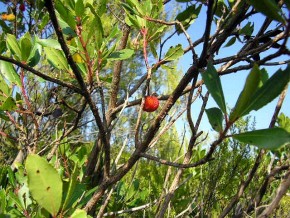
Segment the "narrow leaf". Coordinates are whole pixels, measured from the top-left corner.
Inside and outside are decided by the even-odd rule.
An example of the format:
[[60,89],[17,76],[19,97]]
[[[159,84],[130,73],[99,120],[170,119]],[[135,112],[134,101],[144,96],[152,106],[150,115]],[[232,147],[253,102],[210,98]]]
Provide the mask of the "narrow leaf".
[[54,39],[42,39],[36,38],[37,43],[38,43],[44,47],[48,47],[56,49],[61,50],[61,47],[58,41]]
[[206,71],[202,73],[202,77],[207,88],[210,93],[217,104],[224,114],[226,114],[226,106],[223,92],[221,84],[220,78],[216,70],[212,64],[213,63],[209,63]]
[[232,37],[227,43],[224,47],[229,47],[235,43],[236,41],[236,37]]
[[281,10],[277,4],[274,0],[249,0],[249,3],[258,11],[262,13],[271,19],[277,20],[278,21],[282,23],[285,23],[285,21],[279,12],[281,12]]
[[168,61],[172,61],[177,59],[183,55],[184,53],[183,48],[182,50],[182,46],[183,45],[179,44],[178,45],[174,47],[170,47],[166,54],[165,55],[164,59],[162,60]]
[[75,10],[76,16],[81,17],[84,15],[85,8],[83,0],[77,0],[75,6]]
[[77,182],[77,178],[79,175],[78,165],[76,164],[75,163],[74,169],[70,177],[68,188],[67,194],[66,195],[65,200],[62,207],[64,211],[65,210],[71,205],[69,204],[74,203],[70,201],[72,201],[73,192],[74,194]]
[[289,147],[290,143],[290,133],[285,130],[286,129],[278,128],[273,128],[271,129],[265,129],[252,131],[234,135],[232,137],[237,140],[244,143],[255,145],[260,148],[266,149],[270,149],[272,150],[277,149],[282,146],[288,145]]
[[32,48],[32,44],[31,40],[32,41],[31,37],[29,33],[27,33],[20,39],[21,53],[21,61],[25,61],[26,62],[30,54],[31,48]]
[[15,36],[11,34],[7,34],[7,39],[6,37],[7,42],[7,46],[14,55],[15,53],[15,56],[17,60],[21,60],[21,49],[17,41]]
[[3,61],[0,61],[0,71],[3,76],[11,83],[15,84],[19,86],[21,86],[21,81],[19,75],[17,74],[15,69],[11,63]]
[[234,108],[234,109],[230,115],[230,121],[232,121],[232,122],[238,119],[243,114],[245,110],[248,106],[251,103],[253,94],[255,93],[259,86],[259,84],[261,81],[261,72],[256,64],[254,66],[251,71],[246,80],[243,90],[240,95],[238,99]]
[[30,54],[27,60],[29,66],[33,67],[39,63],[41,55],[41,45],[40,45],[36,43],[35,43],[32,49],[31,50]]
[[67,70],[69,69],[67,61],[63,54],[60,50],[52,49],[54,48],[44,47],[44,52],[46,53],[48,60],[55,68],[59,69],[63,69]]
[[10,92],[12,91],[10,87],[8,85],[0,73],[0,96],[3,96],[4,93],[4,96],[9,96],[13,93]]
[[215,131],[220,132],[223,130],[223,124],[222,126],[223,119],[223,117],[224,119],[223,114],[219,108],[213,107],[215,108],[206,109],[205,111],[207,115],[209,121],[212,127]]
[[124,49],[122,50],[116,51],[112,53],[108,56],[108,59],[113,60],[122,60],[130,58],[134,53],[134,50],[128,49]]
[[69,217],[74,218],[87,218],[88,217],[86,212],[85,211],[80,209],[76,209],[72,215]]
[[29,155],[27,158],[25,167],[27,172],[28,178],[28,185],[30,190],[33,197],[41,207],[45,208],[49,213],[55,217],[57,214],[61,205],[62,197],[62,181],[57,171],[44,159],[37,155]]
[[8,97],[0,107],[0,110],[7,111],[11,111],[15,109],[16,108],[17,108],[15,100],[11,97]]
[[241,116],[247,115],[250,111],[254,110],[258,110],[276,98],[283,90],[290,80],[290,65],[288,65],[288,66],[284,71],[280,69],[271,77],[263,84],[263,86],[258,89],[252,96],[247,107],[245,108],[241,114]]

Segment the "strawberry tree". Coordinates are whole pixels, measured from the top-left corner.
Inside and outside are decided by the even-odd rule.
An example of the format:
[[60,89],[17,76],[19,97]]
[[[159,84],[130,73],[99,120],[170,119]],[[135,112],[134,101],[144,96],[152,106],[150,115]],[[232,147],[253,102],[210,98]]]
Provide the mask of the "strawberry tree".
[[[289,117],[280,112],[284,102],[290,77],[289,54],[289,1],[257,0],[201,0],[197,1],[185,0],[170,1],[151,0],[141,1],[43,0],[7,1],[2,0],[1,5],[0,34],[0,126],[1,143],[0,164],[0,216],[33,217],[96,217],[126,215],[153,217],[210,216],[214,217],[239,216],[245,214],[266,217],[274,213],[280,203],[278,213],[282,216],[287,213],[287,191],[290,185],[289,150],[290,137],[289,128]],[[243,85],[232,106],[224,90],[227,85],[221,82],[228,75],[238,75],[245,74]],[[278,98],[276,109],[268,113],[271,122],[262,128],[250,127],[250,116]],[[210,124],[210,130],[205,129],[203,122]]]

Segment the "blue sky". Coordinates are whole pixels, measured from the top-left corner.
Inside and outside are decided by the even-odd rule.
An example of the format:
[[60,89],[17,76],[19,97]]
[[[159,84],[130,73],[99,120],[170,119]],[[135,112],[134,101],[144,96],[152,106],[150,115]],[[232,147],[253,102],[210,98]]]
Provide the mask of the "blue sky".
[[[230,108],[234,107],[239,95],[243,88],[245,80],[250,71],[249,69],[245,71],[239,71],[239,72],[227,75],[221,77],[222,84],[226,101],[226,102]],[[249,114],[256,119],[256,129],[268,128],[272,115],[275,109],[278,99],[275,99],[274,101],[258,111],[255,111]],[[193,41],[200,38],[204,32],[206,19],[206,12],[204,7],[201,11],[199,16],[194,23],[188,30],[188,32]],[[236,54],[239,49],[241,48],[239,44],[235,42],[235,44],[227,48],[222,48],[219,53],[215,58],[225,57]],[[192,62],[192,55],[190,52],[180,59],[178,67],[180,69],[184,72],[189,68]],[[258,31],[265,18],[264,16],[260,14],[249,18],[249,21],[253,22],[255,27],[254,35]],[[286,98],[282,107],[281,111],[290,118],[290,97],[286,94]],[[188,47],[188,42],[184,36],[174,36],[171,41],[173,43],[181,43],[184,47]],[[201,104],[197,102],[193,104],[192,109],[193,117],[197,117]],[[261,68],[265,68],[270,76],[281,67],[276,67],[261,66]],[[201,129],[208,131],[211,129],[205,116],[202,124]],[[211,98],[206,108],[217,107],[216,103]],[[201,45],[195,48],[196,53],[199,55],[201,54]],[[216,27],[214,25],[212,28],[212,32],[214,32]],[[272,27],[276,24],[273,22]],[[285,64],[282,68],[286,68]],[[289,41],[288,46],[289,48]]]

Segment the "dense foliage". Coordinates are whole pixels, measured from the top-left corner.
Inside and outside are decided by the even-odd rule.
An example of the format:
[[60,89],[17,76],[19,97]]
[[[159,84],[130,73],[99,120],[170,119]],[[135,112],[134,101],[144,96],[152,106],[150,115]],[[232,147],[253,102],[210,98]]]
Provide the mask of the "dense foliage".
[[[172,1],[148,0],[143,1],[131,0],[117,1],[97,0],[37,0],[9,1],[1,0],[0,33],[0,217],[101,217],[105,216],[146,217],[265,217],[271,216],[284,217],[290,214],[289,204],[290,170],[290,118],[280,111],[285,98],[290,78],[289,54],[290,0],[183,0]],[[235,104],[229,108],[221,80],[226,74],[247,74]],[[250,113],[260,109],[272,102],[277,104],[275,110],[267,113],[271,121],[268,126],[257,130]],[[212,127],[210,132],[204,131],[202,123],[207,122]],[[179,69],[179,64],[189,63],[186,69]],[[214,100],[215,106],[209,106],[209,99]]]

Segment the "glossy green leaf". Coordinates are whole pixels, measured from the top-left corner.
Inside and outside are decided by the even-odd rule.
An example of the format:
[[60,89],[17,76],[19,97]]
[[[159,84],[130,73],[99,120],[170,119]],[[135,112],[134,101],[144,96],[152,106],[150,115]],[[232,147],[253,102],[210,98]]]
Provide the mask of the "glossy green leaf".
[[65,200],[63,204],[62,209],[64,210],[68,209],[69,205],[70,207],[73,202],[72,201],[72,197],[75,191],[76,186],[77,182],[77,178],[79,175],[78,165],[76,163],[73,170],[73,171],[69,179],[69,183],[67,193],[65,197]]
[[25,209],[22,205],[21,201],[20,200],[17,195],[13,192],[8,192],[8,196],[9,198],[18,209],[24,211]]
[[277,149],[282,146],[290,145],[290,133],[285,130],[286,129],[278,128],[272,128],[270,129],[265,129],[242,133],[234,135],[232,137],[237,140],[241,142],[257,146],[257,147],[265,149],[270,149],[272,150]]
[[82,0],[77,0],[75,6],[75,10],[76,16],[81,17],[84,15],[85,8],[84,3],[84,1]]
[[127,3],[133,8],[135,8],[138,13],[138,15],[143,16],[146,14],[146,11],[142,4],[137,0],[127,0]]
[[284,70],[279,69],[276,73],[265,82],[262,87],[261,87],[252,95],[251,100],[248,101],[248,104],[244,109],[240,116],[243,116],[247,114],[251,111],[254,110],[258,110],[276,98],[283,90],[290,80],[290,65],[288,65],[288,67]]
[[180,21],[181,22],[185,21],[189,21],[189,20],[197,18],[197,14],[193,12],[197,11],[196,10],[196,6],[194,5],[190,5],[190,6],[185,9],[185,10],[181,12],[176,16],[176,20]]
[[7,46],[12,53],[13,54],[14,54],[16,59],[20,61],[21,59],[21,49],[19,45],[15,36],[11,34],[7,34],[6,43],[7,41]]
[[88,218],[88,217],[87,213],[83,210],[79,209],[76,209],[72,215],[71,214],[70,218]]
[[259,84],[261,81],[262,74],[257,65],[254,65],[254,66],[251,71],[246,80],[243,90],[240,95],[232,112],[230,115],[230,121],[234,121],[240,117],[244,115],[246,115],[245,112],[245,111],[250,103],[251,103],[253,94],[255,93],[259,86]]
[[44,47],[44,51],[47,56],[48,61],[52,64],[51,65],[58,69],[62,69],[69,70],[69,67],[66,58],[65,58],[63,53],[59,50],[53,49],[54,48]]
[[136,15],[133,15],[129,13],[127,13],[127,15],[125,19],[126,24],[130,26],[134,26],[135,28],[140,29],[144,26],[146,26],[146,24],[145,20]]
[[63,21],[69,25],[69,27],[73,29],[74,31],[76,27],[76,24],[75,17],[72,13],[61,1],[56,1],[55,4],[56,9],[58,13],[57,16],[63,19]]
[[3,103],[0,107],[0,110],[7,111],[11,111],[17,108],[16,103],[16,102],[12,97],[8,97]]
[[229,47],[235,43],[236,41],[236,37],[232,37],[227,43],[224,47]]
[[183,49],[181,44],[178,44],[178,45],[174,47],[170,47],[166,54],[165,55],[164,59],[162,60],[167,61],[172,61],[177,59],[183,55],[184,53]]
[[61,50],[61,47],[58,41],[54,39],[42,39],[36,38],[36,42],[44,47],[48,47],[53,48],[59,50]]
[[32,47],[32,39],[29,33],[27,32],[23,37],[22,36],[20,40],[21,54],[21,61],[22,61],[26,62],[28,58],[30,55],[30,54]]
[[[11,89],[8,85],[0,73],[0,96],[10,96],[11,94]],[[1,101],[1,97],[0,99]]]
[[223,130],[223,121],[224,117],[222,112],[219,108],[213,107],[215,108],[210,108],[205,110],[206,113],[209,121],[212,127],[215,131],[220,132]]
[[276,0],[248,0],[249,3],[258,11],[262,13],[271,19],[277,20],[278,21],[282,23],[285,23],[285,21],[281,15],[281,10],[275,1]]
[[19,75],[17,74],[15,69],[11,63],[3,61],[0,61],[0,71],[4,78],[8,80],[10,83],[17,84],[15,85],[21,86],[21,81]]
[[36,43],[35,43],[31,50],[30,54],[27,60],[28,65],[32,67],[33,67],[39,63],[41,55],[41,49],[42,49],[40,44]]
[[112,53],[108,56],[108,59],[113,60],[122,60],[130,58],[134,53],[134,50],[128,49],[122,49],[124,50],[116,51]]
[[[183,11],[176,16],[176,20],[180,21],[183,25],[186,30],[195,20],[198,16],[200,12],[201,8],[202,5],[200,4],[197,8],[196,5],[192,5],[188,7]],[[179,35],[182,31],[178,25],[175,26],[175,27]]]
[[33,198],[35,199],[40,206],[46,209],[49,213],[55,217],[60,209],[62,198],[62,187],[63,183],[58,173],[45,159],[33,154],[28,156],[26,162],[25,167],[27,172],[28,180],[28,186]]
[[206,71],[202,73],[202,78],[208,90],[217,104],[224,114],[226,114],[226,107],[225,100],[222,87],[221,84],[220,78],[216,70],[210,61],[207,66],[207,67]]
[[101,20],[99,16],[97,15],[95,15],[89,22],[87,26],[89,29],[87,31],[88,33],[87,38],[90,39],[93,35],[95,39],[96,40],[97,48],[100,48],[102,44],[103,40],[104,32]]

